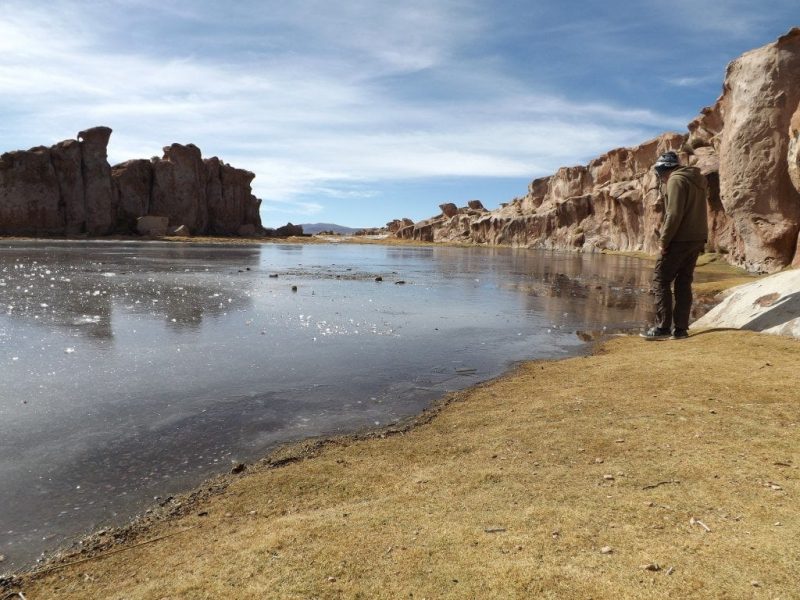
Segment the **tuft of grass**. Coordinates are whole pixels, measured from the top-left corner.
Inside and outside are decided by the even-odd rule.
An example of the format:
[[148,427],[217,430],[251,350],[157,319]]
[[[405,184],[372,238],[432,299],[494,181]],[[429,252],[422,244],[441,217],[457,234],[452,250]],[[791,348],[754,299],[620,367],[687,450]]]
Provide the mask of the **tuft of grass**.
[[796,509],[800,485],[800,341],[737,331],[708,331],[680,341],[647,342],[637,337],[618,337],[598,346],[592,356],[526,363],[507,376],[452,395],[413,423],[367,436],[354,436],[288,447],[192,504],[185,514],[155,522],[138,537],[153,543],[124,546],[65,568],[24,577],[21,588],[29,598],[85,599],[234,598],[687,598],[796,597],[796,568],[800,553],[800,520]]

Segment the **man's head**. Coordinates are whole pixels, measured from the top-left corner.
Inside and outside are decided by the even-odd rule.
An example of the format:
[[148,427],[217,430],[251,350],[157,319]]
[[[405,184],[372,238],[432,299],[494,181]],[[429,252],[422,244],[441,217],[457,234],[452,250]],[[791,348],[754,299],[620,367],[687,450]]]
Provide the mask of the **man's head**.
[[660,155],[653,167],[659,177],[662,181],[666,181],[673,170],[680,166],[680,162],[677,154],[673,151],[669,151]]

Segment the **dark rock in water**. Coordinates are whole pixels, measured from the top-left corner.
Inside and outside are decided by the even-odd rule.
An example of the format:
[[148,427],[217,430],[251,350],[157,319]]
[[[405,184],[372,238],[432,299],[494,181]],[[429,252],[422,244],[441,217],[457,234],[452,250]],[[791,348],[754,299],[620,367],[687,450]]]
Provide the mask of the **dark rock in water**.
[[243,472],[246,468],[246,466],[242,463],[238,463],[232,467],[230,472],[233,474],[239,474]]
[[302,227],[298,225],[294,225],[290,222],[285,225],[276,229],[275,232],[275,237],[280,237],[303,236],[303,231]]
[[384,279],[380,276],[376,276],[378,277],[375,277],[375,281],[378,282],[382,282],[383,280]]

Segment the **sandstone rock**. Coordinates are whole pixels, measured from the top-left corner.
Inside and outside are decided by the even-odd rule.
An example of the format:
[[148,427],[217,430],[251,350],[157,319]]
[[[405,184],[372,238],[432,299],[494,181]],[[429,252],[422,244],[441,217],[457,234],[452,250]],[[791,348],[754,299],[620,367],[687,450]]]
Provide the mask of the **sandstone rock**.
[[592,251],[605,249],[656,253],[658,245],[658,233],[663,217],[663,201],[651,166],[658,155],[667,150],[677,150],[683,163],[697,166],[706,177],[709,185],[708,209],[709,227],[708,249],[725,254],[732,263],[752,270],[773,271],[791,263],[800,265],[798,238],[800,229],[800,94],[800,29],[796,28],[772,44],[746,54],[729,65],[722,96],[713,107],[705,108],[688,126],[688,133],[667,133],[634,147],[614,149],[583,166],[561,168],[552,176],[533,179],[526,195],[512,200],[489,212],[454,211],[454,205],[440,205],[443,214],[395,230],[396,237],[429,241],[457,241],[484,244]]
[[250,224],[244,224],[239,227],[237,234],[242,237],[252,237],[256,235],[256,229],[254,225]]
[[81,143],[76,140],[66,140],[56,144],[50,148],[51,159],[58,181],[60,199],[64,212],[64,233],[71,234],[80,234],[86,232],[86,205],[83,174],[82,169],[82,152]]
[[109,127],[99,126],[78,133],[81,151],[85,213],[85,231],[90,235],[107,235],[113,231],[115,216],[114,197],[111,176],[111,170],[107,160],[107,146],[112,131]]
[[288,223],[285,225],[274,230],[277,237],[281,237],[302,236],[303,232],[302,226],[298,225],[293,225],[292,223]]
[[728,66],[722,95],[715,105],[724,123],[719,144],[721,201],[725,211],[734,221],[740,243],[732,249],[735,262],[749,268],[773,271],[790,264],[795,254],[800,224],[800,194],[790,179],[787,163],[790,123],[800,100],[800,28],[795,28],[774,43],[746,53]]
[[64,229],[64,219],[59,209],[60,199],[58,178],[52,163],[49,149],[41,146],[25,151],[8,152],[0,156],[0,234],[11,235],[36,235],[62,233]]
[[468,203],[468,207],[473,210],[477,210],[484,211],[486,210],[480,200],[469,200]]
[[449,218],[458,215],[458,209],[455,204],[451,203],[446,203],[439,205],[439,207],[444,215]]
[[208,223],[208,210],[206,202],[206,186],[208,178],[206,167],[202,160],[199,148],[192,144],[173,144],[164,148],[164,158],[153,163],[153,187],[150,205],[151,213],[167,216],[173,225],[185,224],[192,233],[202,233],[206,231]]
[[153,178],[153,169],[151,161],[144,159],[135,159],[114,166],[111,170],[111,175],[117,189],[117,231],[123,233],[132,233],[137,231],[137,220],[141,217],[148,215],[150,211],[150,200]]
[[168,217],[154,216],[145,216],[137,219],[137,231],[140,235],[147,236],[160,237],[166,235],[168,229],[169,221]]

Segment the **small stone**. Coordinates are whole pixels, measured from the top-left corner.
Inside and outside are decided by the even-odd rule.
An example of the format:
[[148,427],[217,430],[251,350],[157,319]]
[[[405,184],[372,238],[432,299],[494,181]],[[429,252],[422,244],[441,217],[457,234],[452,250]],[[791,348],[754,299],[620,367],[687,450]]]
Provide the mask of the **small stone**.
[[625,440],[620,438],[621,439],[617,439],[616,438],[615,443],[624,443]]
[[502,527],[488,527],[483,530],[487,533],[497,533],[506,532],[506,528]]
[[200,517],[204,517],[209,515],[208,511],[202,511],[198,513],[199,518]]
[[378,282],[382,282],[383,280],[384,279],[380,276],[376,276],[378,277],[375,277],[375,281]]
[[278,274],[269,274],[269,277],[272,278],[278,278]]
[[553,530],[551,534],[554,539],[557,539],[560,535],[560,531],[558,530]]
[[406,282],[403,280],[399,280],[395,282],[395,285],[404,285]]
[[4,555],[0,554],[0,563],[4,562],[6,558]]
[[227,518],[229,518],[233,516],[233,513],[229,512],[226,512],[224,516]]
[[603,479],[608,481],[612,481],[616,478],[613,475],[609,474],[605,474],[603,477]]
[[643,569],[649,571],[653,572],[657,572],[661,570],[661,567],[656,563],[650,563],[642,566]]
[[595,458],[594,462],[597,464],[601,464],[604,463],[604,459],[602,458]]
[[775,526],[781,526],[782,524],[782,523],[778,521],[779,522],[775,522],[774,525]]
[[230,472],[233,474],[237,474],[241,473],[245,470],[246,466],[242,463],[237,463],[239,464],[236,464],[232,467]]
[[760,587],[760,582],[756,581],[757,580],[753,580],[750,582],[751,586],[756,587]]
[[294,285],[291,287],[291,291],[293,292],[297,292],[298,288],[296,285]]
[[329,576],[327,579],[327,581],[333,583],[331,582],[336,582],[336,578],[332,576]]
[[609,554],[613,553],[613,549],[609,546],[605,546],[601,548],[600,552],[603,554]]

